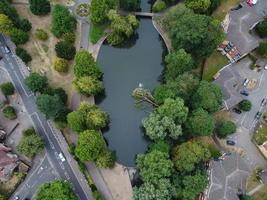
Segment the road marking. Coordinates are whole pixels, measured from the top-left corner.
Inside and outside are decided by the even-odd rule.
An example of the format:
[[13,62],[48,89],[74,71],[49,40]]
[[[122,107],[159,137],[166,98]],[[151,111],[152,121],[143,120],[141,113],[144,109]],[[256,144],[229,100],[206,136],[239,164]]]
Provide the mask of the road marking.
[[32,92],[29,93],[31,94],[27,94],[27,93],[21,82],[21,81],[16,71],[14,71],[14,73],[16,77],[17,78],[19,83],[23,90],[26,96],[29,97],[32,95]]

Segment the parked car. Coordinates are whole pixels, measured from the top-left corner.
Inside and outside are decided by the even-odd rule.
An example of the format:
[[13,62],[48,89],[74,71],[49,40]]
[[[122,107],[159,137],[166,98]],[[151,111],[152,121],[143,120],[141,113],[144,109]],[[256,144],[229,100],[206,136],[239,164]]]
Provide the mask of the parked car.
[[235,113],[240,114],[243,112],[241,110],[237,108],[234,108],[232,109]]
[[7,54],[11,52],[8,46],[4,46],[5,53]]
[[258,1],[259,0],[248,0],[246,1],[249,6],[251,6],[255,5]]
[[267,104],[267,99],[265,98],[264,98],[261,103],[261,106],[266,106]]
[[267,70],[267,64],[265,64],[264,69]]
[[58,153],[60,154],[58,155],[61,161],[63,162],[67,161],[66,160],[62,153]]
[[260,119],[260,118],[262,114],[262,112],[258,111],[255,116],[256,119]]
[[231,146],[235,145],[235,141],[231,140],[228,140],[226,141],[227,145],[231,145]]
[[15,200],[19,200],[20,199],[19,196],[15,196],[14,199]]
[[241,93],[240,94],[245,96],[249,96],[249,93],[247,91],[243,90],[239,92]]
[[249,81],[250,80],[246,78],[243,83],[243,86],[246,87],[248,85]]

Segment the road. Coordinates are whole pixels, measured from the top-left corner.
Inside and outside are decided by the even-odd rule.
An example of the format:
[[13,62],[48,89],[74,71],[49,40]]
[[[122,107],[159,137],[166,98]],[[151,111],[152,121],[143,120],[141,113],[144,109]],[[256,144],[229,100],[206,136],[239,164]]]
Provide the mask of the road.
[[[3,61],[5,64],[4,66],[7,71],[11,77],[12,81],[16,88],[16,90],[21,97],[25,107],[32,121],[37,132],[41,135],[45,142],[47,154],[54,168],[63,180],[68,180],[72,184],[74,192],[76,193],[80,200],[93,199],[92,196],[91,191],[83,176],[79,170],[75,165],[75,162],[67,150],[63,151],[62,147],[56,136],[55,132],[44,116],[44,115],[39,112],[35,104],[35,97],[31,91],[30,92],[23,82],[24,78],[21,72],[20,67],[15,58],[16,57],[13,53],[5,54],[3,50],[3,45],[6,45],[5,39],[1,35],[0,40],[1,51],[4,56]],[[61,151],[66,158],[66,162],[61,162],[57,156]]]

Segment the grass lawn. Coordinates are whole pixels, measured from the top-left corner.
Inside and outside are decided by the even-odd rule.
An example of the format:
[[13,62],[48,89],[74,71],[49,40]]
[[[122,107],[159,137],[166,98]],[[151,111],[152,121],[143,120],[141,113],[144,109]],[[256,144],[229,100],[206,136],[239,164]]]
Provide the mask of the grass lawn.
[[108,24],[106,23],[104,24],[91,24],[89,36],[89,40],[94,44],[96,44],[101,37],[104,36],[106,28],[108,27]]
[[258,145],[262,145],[267,139],[267,128],[262,124],[260,124],[253,137],[254,139]]
[[258,185],[260,184],[260,182],[257,178],[257,169],[255,169],[251,175],[249,177],[247,181],[247,185],[246,188],[247,192],[251,191],[253,189]]
[[223,21],[226,15],[229,11],[232,8],[236,6],[240,3],[240,0],[223,0],[221,5],[213,12],[212,16],[217,19],[221,21]]
[[203,77],[204,80],[211,81],[213,80],[213,76],[223,67],[229,63],[227,58],[226,57],[226,56],[221,55],[221,53],[216,50],[211,54],[211,56],[206,60],[205,67]]
[[262,188],[252,195],[252,199],[255,200],[267,200],[267,185],[263,186]]

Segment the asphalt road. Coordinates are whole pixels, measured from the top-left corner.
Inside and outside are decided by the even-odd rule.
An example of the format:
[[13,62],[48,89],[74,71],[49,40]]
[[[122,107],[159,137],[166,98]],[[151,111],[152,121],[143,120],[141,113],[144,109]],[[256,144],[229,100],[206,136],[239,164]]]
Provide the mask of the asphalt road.
[[11,78],[16,88],[16,90],[20,95],[27,111],[32,120],[36,130],[42,137],[44,139],[46,146],[47,154],[52,163],[54,168],[58,173],[62,180],[68,180],[72,185],[74,191],[81,200],[92,199],[90,188],[86,189],[85,185],[87,185],[82,178],[77,176],[80,172],[78,171],[74,171],[70,163],[67,162],[67,158],[65,162],[61,162],[57,155],[62,151],[58,141],[54,133],[44,115],[39,112],[35,104],[35,97],[31,91],[30,92],[23,82],[24,78],[20,70],[17,62],[13,53],[5,54],[3,50],[3,45],[5,45],[5,39],[0,35],[1,48],[0,52],[1,51],[4,56],[3,60],[5,64],[4,66]]

